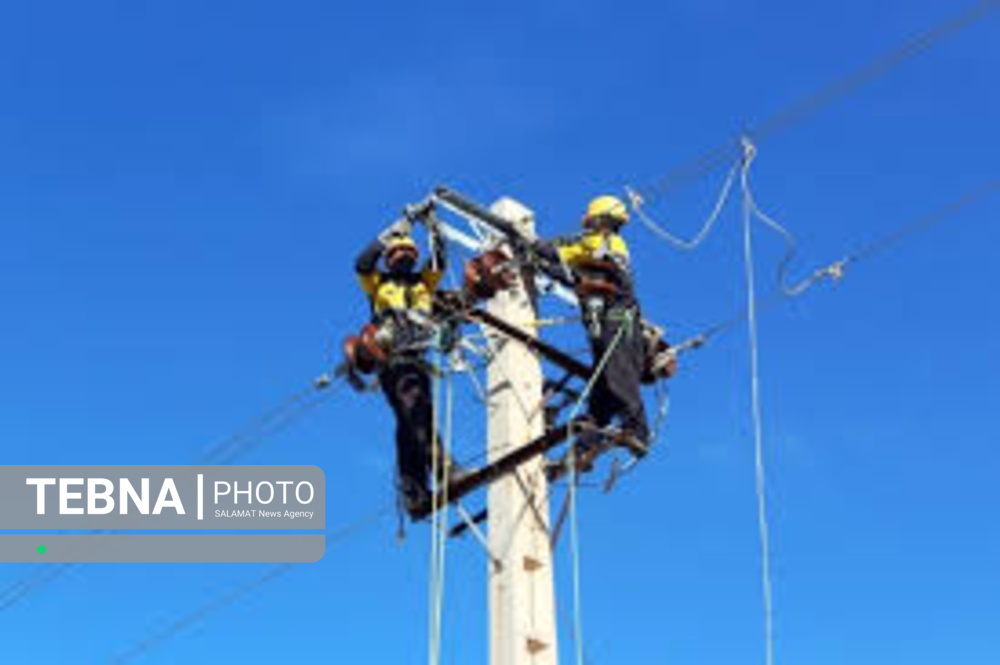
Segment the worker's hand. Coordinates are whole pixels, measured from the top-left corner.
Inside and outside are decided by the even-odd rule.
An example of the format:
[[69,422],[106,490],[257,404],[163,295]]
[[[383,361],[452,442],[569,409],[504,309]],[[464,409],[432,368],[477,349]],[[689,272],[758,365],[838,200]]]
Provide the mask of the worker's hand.
[[669,379],[674,377],[678,370],[677,356],[669,348],[658,353],[654,359],[652,365],[652,375],[661,379]]
[[664,373],[667,378],[673,378],[677,374],[678,370],[678,361],[676,356],[671,355],[664,369]]
[[402,218],[388,227],[379,235],[379,239],[383,244],[387,244],[390,239],[400,236],[409,236],[412,232],[412,222],[406,218]]

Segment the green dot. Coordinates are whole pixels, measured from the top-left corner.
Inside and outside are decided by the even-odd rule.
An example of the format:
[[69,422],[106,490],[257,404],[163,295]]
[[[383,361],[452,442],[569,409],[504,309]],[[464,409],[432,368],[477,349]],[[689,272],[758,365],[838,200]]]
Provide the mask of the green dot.
[[40,554],[45,554],[47,549],[45,545],[39,545],[36,551]]

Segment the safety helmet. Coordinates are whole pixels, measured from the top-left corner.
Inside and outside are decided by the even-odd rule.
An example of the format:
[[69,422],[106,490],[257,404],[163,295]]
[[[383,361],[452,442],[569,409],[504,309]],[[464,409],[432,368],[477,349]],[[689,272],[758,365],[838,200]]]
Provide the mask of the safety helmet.
[[412,238],[408,236],[399,235],[391,238],[388,242],[386,248],[386,262],[390,267],[403,257],[410,257],[414,264],[419,258],[419,250]]
[[611,195],[602,195],[591,200],[588,205],[583,220],[584,226],[589,227],[593,226],[598,220],[605,219],[609,219],[620,225],[626,224],[629,219],[628,209],[623,201],[616,197]]

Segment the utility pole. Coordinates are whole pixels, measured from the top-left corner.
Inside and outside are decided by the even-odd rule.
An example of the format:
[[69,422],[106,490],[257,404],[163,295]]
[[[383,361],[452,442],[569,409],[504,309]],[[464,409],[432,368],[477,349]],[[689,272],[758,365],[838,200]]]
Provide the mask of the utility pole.
[[[552,550],[549,531],[549,500],[543,459],[540,455],[519,467],[516,471],[491,484],[488,495],[489,541],[491,551],[502,565],[491,564],[489,573],[490,631],[490,665],[558,665],[558,656]],[[487,331],[495,354],[488,371],[488,454],[491,462],[544,433],[543,378],[539,359],[525,346],[493,331]],[[520,276],[514,288],[499,293],[487,304],[490,313],[524,330],[536,330],[538,318],[533,293]],[[512,222],[521,234],[529,238],[534,238],[534,213],[516,201],[503,197],[490,208],[494,213]]]

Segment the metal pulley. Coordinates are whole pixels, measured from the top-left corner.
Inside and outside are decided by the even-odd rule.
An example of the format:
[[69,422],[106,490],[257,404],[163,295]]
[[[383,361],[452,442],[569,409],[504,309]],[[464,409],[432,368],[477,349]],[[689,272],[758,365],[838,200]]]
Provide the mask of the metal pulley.
[[478,300],[485,300],[493,297],[501,291],[511,288],[516,282],[516,273],[511,263],[512,259],[507,253],[500,249],[492,249],[467,262],[464,269],[464,291]]

